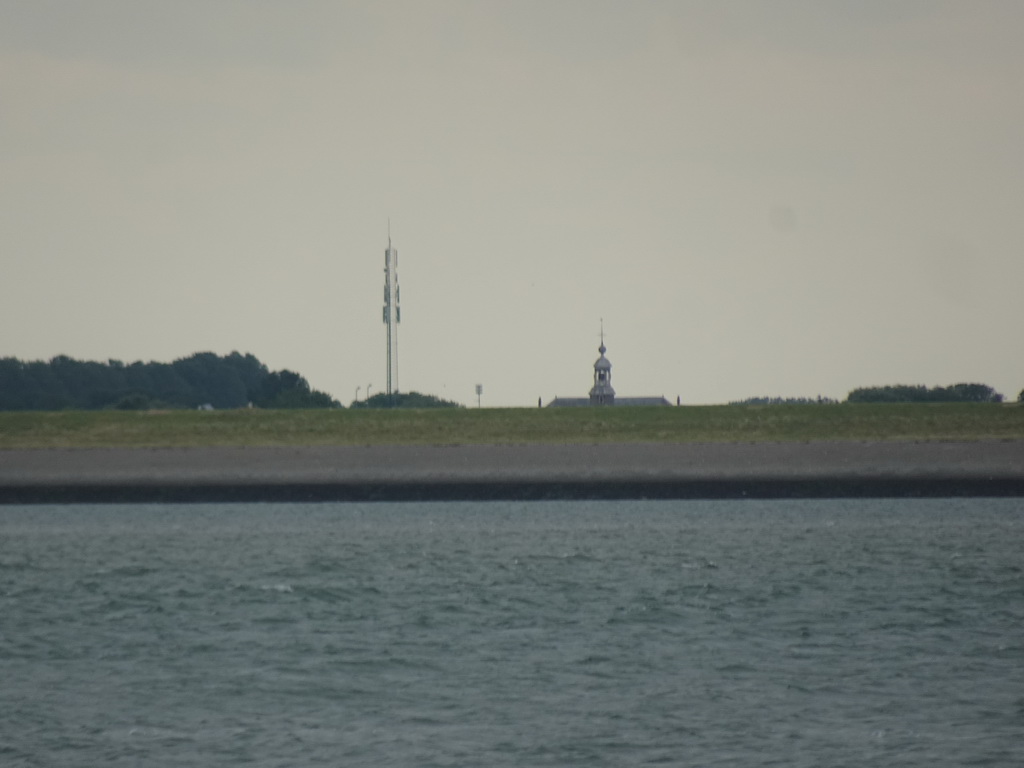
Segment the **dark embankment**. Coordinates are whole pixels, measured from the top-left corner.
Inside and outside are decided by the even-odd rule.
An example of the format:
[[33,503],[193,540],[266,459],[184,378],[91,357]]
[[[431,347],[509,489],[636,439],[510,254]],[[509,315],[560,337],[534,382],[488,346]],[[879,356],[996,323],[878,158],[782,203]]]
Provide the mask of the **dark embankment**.
[[983,440],[942,442],[844,441],[733,443],[647,443],[542,445],[189,447],[185,448],[61,448],[0,451],[0,503],[305,501],[677,498],[782,498],[1024,496],[1024,440]]

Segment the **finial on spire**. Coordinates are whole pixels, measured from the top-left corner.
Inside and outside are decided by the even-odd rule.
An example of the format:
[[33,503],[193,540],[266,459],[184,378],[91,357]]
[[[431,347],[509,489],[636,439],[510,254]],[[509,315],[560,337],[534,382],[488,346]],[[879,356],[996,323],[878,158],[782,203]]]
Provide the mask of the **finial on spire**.
[[389,250],[391,246],[391,242],[390,221],[390,217],[388,217],[388,230]]
[[603,321],[603,317],[600,320],[600,333],[601,343],[599,349],[599,351],[603,356],[606,351],[606,348],[604,342]]

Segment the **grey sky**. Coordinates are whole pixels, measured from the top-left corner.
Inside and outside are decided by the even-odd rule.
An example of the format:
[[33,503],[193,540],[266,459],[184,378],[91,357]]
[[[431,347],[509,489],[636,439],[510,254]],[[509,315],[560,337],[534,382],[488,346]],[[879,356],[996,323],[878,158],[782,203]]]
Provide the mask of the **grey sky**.
[[1024,359],[1020,355],[1024,177],[1024,3],[975,0],[616,2],[555,0],[503,2],[53,2],[0,0],[0,356],[168,360],[198,351],[250,351],[273,368],[290,368],[348,404],[358,387],[384,385],[383,258],[390,216],[402,288],[399,385],[471,404],[482,382],[484,405],[524,405],[587,392],[603,316],[616,391],[707,404],[758,395],[843,397],[853,387],[877,384],[985,382],[1013,398],[1024,385]]

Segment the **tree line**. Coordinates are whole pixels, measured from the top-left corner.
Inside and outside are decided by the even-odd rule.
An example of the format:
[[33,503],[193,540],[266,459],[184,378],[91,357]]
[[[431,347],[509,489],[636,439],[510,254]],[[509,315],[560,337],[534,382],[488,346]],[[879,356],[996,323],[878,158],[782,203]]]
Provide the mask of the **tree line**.
[[738,401],[731,401],[728,405],[778,405],[782,404],[791,405],[820,404],[833,404],[837,402],[836,400],[826,397],[817,396],[816,398],[797,397],[762,396],[764,397],[753,397]]
[[443,399],[433,395],[423,394],[416,391],[396,393],[379,393],[361,401],[357,400],[351,403],[351,408],[464,408],[464,406],[456,402]]
[[104,362],[81,361],[62,355],[47,361],[22,361],[12,357],[0,358],[0,410],[64,410],[194,408],[209,406],[219,409],[252,406],[263,408],[320,408],[341,407],[338,402],[325,393],[312,389],[304,377],[289,370],[271,371],[253,355],[234,352],[224,356],[202,352],[167,363],[137,362],[126,364],[115,359]]
[[927,387],[920,385],[894,385],[860,388],[852,390],[847,397],[847,402],[875,403],[886,402],[949,402],[972,403],[1000,403],[1005,398],[989,386],[977,383],[961,383],[948,386]]
[[[207,405],[220,409],[252,406],[262,408],[329,408],[342,406],[327,394],[311,388],[305,378],[289,370],[271,371],[252,354],[231,353],[222,357],[210,352],[202,352],[167,363],[151,362],[81,361],[62,355],[47,361],[22,361],[14,357],[0,358],[0,410],[63,410],[195,408]],[[960,383],[949,386],[893,385],[858,388],[849,392],[847,403],[950,402],[1001,403],[1004,397],[989,386],[976,383]],[[352,408],[441,408],[463,407],[457,403],[413,391],[388,395],[380,392],[367,400],[352,402]],[[838,402],[829,398],[755,397],[729,404],[829,404]],[[1024,389],[1017,398],[1024,404]]]
[[[988,385],[973,383],[960,383],[949,386],[928,387],[920,385],[892,385],[858,388],[853,390],[848,394],[846,402],[855,403],[957,402],[962,403],[1003,403],[1003,396]],[[819,396],[815,398],[789,397],[753,397],[738,401],[731,401],[730,405],[821,404],[833,404],[840,401]],[[1024,390],[1017,399],[1024,403]]]

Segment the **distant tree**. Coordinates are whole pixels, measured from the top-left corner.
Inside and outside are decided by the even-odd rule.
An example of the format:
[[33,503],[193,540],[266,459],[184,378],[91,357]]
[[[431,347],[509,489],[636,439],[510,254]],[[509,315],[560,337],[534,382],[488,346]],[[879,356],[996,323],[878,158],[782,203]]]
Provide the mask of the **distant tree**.
[[281,392],[265,407],[272,408],[338,408],[342,405],[325,393],[316,391],[304,391],[293,389]]
[[28,386],[26,380],[25,364],[12,357],[0,358],[0,408],[8,410],[22,410],[29,407],[27,392]]
[[253,394],[252,401],[257,407],[268,408],[321,408],[340,407],[340,403],[324,393],[312,390],[306,380],[298,374],[287,370],[274,373],[268,373]]
[[73,406],[72,399],[65,382],[67,378],[67,358],[55,358],[48,363],[36,361],[27,364],[25,368],[26,378],[25,382],[28,386],[27,394],[35,408],[41,403],[43,408],[50,410],[57,410]]
[[255,356],[234,352],[226,356],[203,351],[170,363],[136,362],[127,365],[114,359],[104,363],[75,360],[63,354],[48,361],[23,362],[15,358],[0,358],[0,410],[22,410],[182,408],[193,408],[208,402],[218,408],[239,408],[251,403],[268,408],[288,407],[319,408],[340,406],[329,395],[311,389],[304,378],[290,371],[270,372]]
[[194,394],[183,404],[193,407],[208,403],[219,409],[244,407],[249,401],[246,387],[238,371],[227,361],[211,352],[204,352],[174,361],[173,368],[189,385]]
[[1022,389],[1018,396],[1018,402],[1023,403],[1024,403],[1024,389]]
[[233,352],[223,360],[229,365],[234,368],[246,388],[248,400],[253,401],[263,382],[270,372],[267,367],[251,354],[242,355],[237,352]]
[[152,398],[163,402],[169,407],[193,407],[203,401],[202,396],[175,368],[173,364],[152,362],[148,363],[133,362],[123,370],[123,385],[125,394],[136,392],[145,393]]
[[847,398],[847,402],[924,402],[928,400],[928,390],[924,386],[890,385],[889,386],[858,388],[850,392]]
[[148,410],[154,407],[151,399],[145,395],[140,393],[133,393],[120,398],[112,407],[118,410]]
[[[948,401],[963,402],[991,402],[998,403],[1003,401],[1004,397],[989,386],[976,383],[959,383],[943,389],[943,395]],[[935,388],[942,390],[943,388]]]
[[831,398],[819,396],[815,398],[797,397],[753,397],[738,401],[731,401],[728,405],[775,405],[779,404],[796,405],[823,404],[834,404],[839,402]]
[[847,402],[856,403],[885,402],[889,403],[900,402],[968,402],[979,403],[988,402],[995,403],[1002,402],[1003,396],[987,385],[971,383],[963,383],[945,387],[939,386],[930,388],[920,385],[911,386],[905,385],[893,385],[853,389],[848,395]]
[[365,400],[353,402],[351,407],[356,408],[452,408],[463,408],[464,406],[455,402],[442,399],[432,395],[423,394],[415,391],[395,393],[389,395],[385,393],[378,393]]

